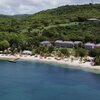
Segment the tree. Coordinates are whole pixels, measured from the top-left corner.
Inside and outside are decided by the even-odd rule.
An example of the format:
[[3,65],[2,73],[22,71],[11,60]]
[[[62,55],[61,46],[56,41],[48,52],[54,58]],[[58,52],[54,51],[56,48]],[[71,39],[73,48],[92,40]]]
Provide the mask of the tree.
[[4,40],[0,42],[0,49],[3,50],[7,49],[10,45],[8,41],[6,40]]
[[77,56],[82,57],[83,57],[87,55],[88,55],[88,51],[82,48],[79,48],[75,50],[75,56],[79,57]]
[[48,52],[51,53],[54,51],[54,46],[50,46],[49,48],[48,46]]
[[82,17],[78,17],[78,21],[81,22],[83,22],[87,20],[87,18]]
[[34,53],[39,54],[42,56],[44,56],[47,52],[48,54],[48,48],[44,46],[40,46],[36,48],[34,52]]
[[69,51],[65,48],[61,48],[61,50],[60,50],[63,55],[65,56],[69,56],[70,55]]
[[92,49],[89,53],[89,55],[93,57],[100,56],[100,48],[96,48]]
[[96,65],[100,65],[100,56],[96,56],[94,60],[95,64]]

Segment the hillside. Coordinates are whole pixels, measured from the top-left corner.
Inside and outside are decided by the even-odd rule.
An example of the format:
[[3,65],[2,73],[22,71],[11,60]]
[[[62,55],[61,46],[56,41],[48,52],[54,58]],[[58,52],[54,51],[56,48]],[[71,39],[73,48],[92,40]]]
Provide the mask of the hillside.
[[[18,47],[30,47],[28,48],[38,45],[40,41],[44,40],[48,40],[53,41],[58,39],[67,40],[71,40],[75,41],[76,40],[80,40],[84,42],[96,42],[96,43],[100,42],[100,22],[96,23],[95,22],[91,22],[91,23],[86,20],[89,18],[98,18],[96,19],[100,20],[100,4],[90,4],[88,5],[68,5],[56,8],[57,9],[51,9],[44,11],[31,15],[20,15],[10,16],[0,15],[0,41],[8,40],[6,41],[11,45],[9,46]],[[22,46],[24,45],[29,45],[27,46]]]
[[37,21],[35,20],[37,20],[41,22],[42,21],[46,22],[45,21],[49,24],[64,23],[66,23],[67,18],[68,19],[72,21],[74,21],[78,19],[78,17],[89,18],[100,18],[100,4],[96,4],[94,5],[76,5],[78,6],[74,5],[70,6],[69,5],[56,8],[57,9],[51,9],[44,11],[42,11],[33,15],[32,15],[28,18],[32,19],[30,20],[34,22],[33,20]]

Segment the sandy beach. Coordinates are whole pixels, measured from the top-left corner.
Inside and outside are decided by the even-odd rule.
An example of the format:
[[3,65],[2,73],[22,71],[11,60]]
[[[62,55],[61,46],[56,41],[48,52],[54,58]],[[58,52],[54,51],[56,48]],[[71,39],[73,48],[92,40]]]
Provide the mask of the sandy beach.
[[78,59],[71,61],[71,59],[70,58],[64,59],[57,59],[54,57],[48,57],[46,58],[38,56],[37,57],[33,56],[23,55],[19,56],[21,55],[13,55],[7,54],[9,55],[4,54],[0,54],[0,60],[12,60],[20,58],[19,59],[19,60],[32,61],[37,61],[49,63],[53,63],[62,64],[69,65],[74,67],[74,66],[82,68],[94,69],[95,70],[100,70],[100,66],[92,66],[90,62],[86,62],[84,63],[79,61],[79,59]]

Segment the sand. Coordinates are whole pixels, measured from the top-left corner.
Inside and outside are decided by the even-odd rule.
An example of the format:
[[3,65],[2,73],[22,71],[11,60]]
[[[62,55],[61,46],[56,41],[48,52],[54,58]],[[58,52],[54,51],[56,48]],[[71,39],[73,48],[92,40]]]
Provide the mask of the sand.
[[86,62],[84,63],[79,61],[79,59],[71,61],[71,59],[70,58],[64,59],[55,59],[55,57],[50,57],[44,58],[39,56],[35,57],[36,56],[21,55],[22,56],[18,55],[12,55],[8,54],[10,55],[0,54],[0,59],[3,60],[11,60],[19,58],[21,60],[33,61],[37,61],[51,63],[55,63],[69,65],[74,67],[74,66],[82,68],[86,68],[91,69],[100,70],[100,66],[92,66],[90,62]]

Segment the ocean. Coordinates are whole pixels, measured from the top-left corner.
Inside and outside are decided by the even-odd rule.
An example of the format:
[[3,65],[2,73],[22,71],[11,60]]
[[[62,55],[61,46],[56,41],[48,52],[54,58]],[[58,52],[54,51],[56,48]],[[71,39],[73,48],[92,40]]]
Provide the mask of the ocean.
[[40,62],[22,61],[18,61],[17,63],[13,63],[6,61],[0,61],[0,100],[100,100],[100,74],[98,74],[82,70],[83,69],[69,68],[63,68],[68,65],[50,64]]

